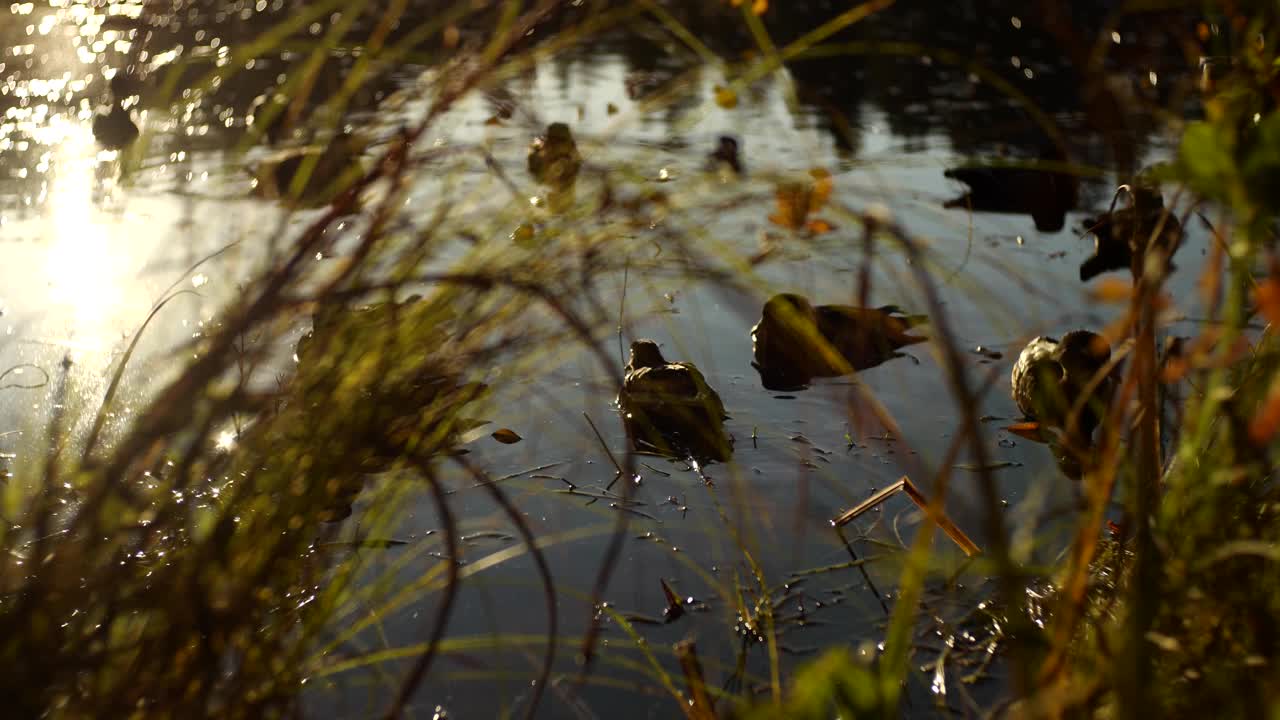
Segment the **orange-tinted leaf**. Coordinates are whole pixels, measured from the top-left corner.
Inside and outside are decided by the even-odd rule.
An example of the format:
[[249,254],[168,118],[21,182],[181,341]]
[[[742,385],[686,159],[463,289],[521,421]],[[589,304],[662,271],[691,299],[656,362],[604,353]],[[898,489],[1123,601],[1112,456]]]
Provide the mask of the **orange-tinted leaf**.
[[756,15],[763,15],[768,9],[768,0],[754,0],[752,7],[752,12]]
[[777,225],[796,230],[804,228],[810,202],[810,190],[802,185],[794,183],[787,183],[777,187],[775,191],[775,199],[777,207],[777,212],[769,216],[769,220]]
[[828,233],[834,230],[835,226],[826,219],[816,218],[807,222],[805,226],[808,231],[814,234],[823,234]]
[[501,125],[501,120],[496,116],[492,116],[485,120],[484,125],[489,126],[494,126]]
[[1035,421],[1030,421],[1012,424],[1003,428],[1005,431],[1023,438],[1037,442],[1045,442],[1040,430],[1040,424]]
[[729,88],[717,84],[714,88],[714,99],[716,104],[720,107],[726,109],[731,109],[736,107],[738,103],[738,98],[736,92]]
[[1266,445],[1275,435],[1280,426],[1280,381],[1274,381],[1266,399],[1255,414],[1250,424],[1249,433],[1254,443],[1260,446]]
[[1254,293],[1254,297],[1258,310],[1269,323],[1280,325],[1280,278],[1271,276],[1259,284]]
[[833,182],[831,174],[823,168],[813,168],[809,174],[813,179],[813,183],[809,201],[809,212],[816,212],[824,206],[830,197],[833,187]]
[[507,428],[503,428],[492,433],[492,437],[499,442],[506,444],[513,444],[521,441],[522,437],[512,430]]
[[1095,301],[1113,303],[1128,303],[1133,296],[1134,288],[1131,282],[1120,278],[1106,278],[1095,285],[1090,294]]

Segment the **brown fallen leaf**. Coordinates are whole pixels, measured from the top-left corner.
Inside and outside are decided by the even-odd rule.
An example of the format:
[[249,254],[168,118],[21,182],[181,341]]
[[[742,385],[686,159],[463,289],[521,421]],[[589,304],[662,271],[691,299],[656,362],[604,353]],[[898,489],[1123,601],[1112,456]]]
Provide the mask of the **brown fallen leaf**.
[[521,441],[522,437],[513,430],[506,428],[502,428],[492,433],[491,437],[504,444],[513,444]]

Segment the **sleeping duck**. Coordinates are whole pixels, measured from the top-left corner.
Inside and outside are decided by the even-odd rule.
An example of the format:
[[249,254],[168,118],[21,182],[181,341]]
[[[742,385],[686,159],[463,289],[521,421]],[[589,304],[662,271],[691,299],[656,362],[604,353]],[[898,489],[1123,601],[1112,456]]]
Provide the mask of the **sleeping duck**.
[[722,400],[695,365],[685,362],[667,362],[654,340],[641,339],[632,343],[623,385],[618,400],[624,419],[638,443],[669,455],[685,455],[714,460],[727,460],[732,451],[730,441],[723,427],[723,420],[727,417]]
[[582,163],[582,159],[568,125],[560,122],[549,124],[544,135],[535,139],[531,145],[528,156],[528,168],[530,173],[537,181],[556,188],[564,188],[574,183]]
[[[1114,378],[1109,375],[1101,378],[1096,377],[1111,359],[1111,346],[1102,336],[1087,330],[1076,330],[1066,334],[1061,340],[1044,336],[1036,337],[1026,345],[1013,367],[1011,375],[1011,394],[1019,409],[1031,422],[1020,425],[1023,430],[1038,431],[1045,426],[1063,430],[1079,445],[1087,446],[1094,430],[1105,413],[1105,406],[1114,388]],[[1080,411],[1074,427],[1068,427],[1071,411],[1078,406]]]
[[902,347],[926,341],[925,337],[908,333],[911,328],[927,321],[926,317],[906,315],[896,306],[865,308],[837,305],[814,306],[804,297],[794,294],[778,294],[769,299],[763,307],[761,319],[751,330],[755,368],[760,372],[765,388],[783,390],[802,388],[814,377],[834,377],[874,367],[890,359],[905,356],[897,351]]
[[1081,265],[1079,271],[1080,281],[1087,281],[1099,274],[1112,270],[1129,268],[1135,279],[1142,275],[1148,251],[1162,253],[1167,270],[1173,270],[1171,259],[1181,240],[1182,231],[1179,221],[1166,210],[1159,190],[1140,186],[1122,185],[1116,192],[1125,191],[1130,199],[1130,205],[1107,212],[1085,221],[1087,230],[1095,236],[1095,254]]

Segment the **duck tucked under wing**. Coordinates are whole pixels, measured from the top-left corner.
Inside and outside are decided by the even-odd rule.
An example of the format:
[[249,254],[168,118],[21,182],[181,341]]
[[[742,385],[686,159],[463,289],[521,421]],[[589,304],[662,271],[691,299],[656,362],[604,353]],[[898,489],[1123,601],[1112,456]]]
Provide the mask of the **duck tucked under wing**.
[[1011,372],[1011,387],[1013,398],[1020,411],[1027,417],[1044,420],[1046,396],[1056,388],[1064,374],[1064,370],[1058,359],[1060,347],[1056,339],[1042,336],[1034,339],[1023,349]]

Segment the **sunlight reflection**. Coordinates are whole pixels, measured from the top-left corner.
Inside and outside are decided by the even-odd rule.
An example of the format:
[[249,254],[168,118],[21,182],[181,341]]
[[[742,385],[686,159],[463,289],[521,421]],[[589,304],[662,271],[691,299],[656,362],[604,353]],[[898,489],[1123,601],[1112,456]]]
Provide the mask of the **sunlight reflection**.
[[61,141],[55,144],[57,175],[51,179],[47,207],[52,228],[45,269],[48,279],[50,304],[68,309],[74,330],[101,335],[107,317],[121,304],[122,292],[119,282],[125,275],[121,254],[110,252],[107,221],[95,206],[94,197],[97,148],[89,126],[83,123],[61,122]]

